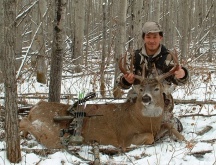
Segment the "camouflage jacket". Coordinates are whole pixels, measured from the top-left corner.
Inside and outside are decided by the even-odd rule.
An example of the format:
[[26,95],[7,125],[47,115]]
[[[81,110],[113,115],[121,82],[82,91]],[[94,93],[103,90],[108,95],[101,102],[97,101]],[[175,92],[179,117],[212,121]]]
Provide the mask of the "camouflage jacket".
[[[160,45],[160,47],[157,52],[153,55],[151,56],[147,55],[144,45],[141,49],[135,51],[134,53],[134,57],[133,66],[134,66],[133,70],[134,74],[138,75],[142,75],[142,67],[145,63],[146,70],[145,77],[150,78],[154,77],[155,76],[154,65],[155,64],[157,71],[158,74],[162,74],[167,72],[172,69],[174,65],[172,57],[169,53],[169,51],[164,45]],[[189,74],[188,70],[184,67],[182,65],[182,69],[185,71],[185,75],[183,78],[179,79],[175,78],[174,74],[170,76],[165,79],[163,83],[164,84],[168,85],[168,89],[172,83],[176,85],[183,85],[187,82],[189,78]],[[128,89],[133,85],[129,83],[128,83],[123,76],[123,73],[120,73],[116,81],[119,87],[123,89]],[[130,53],[127,57],[126,62],[126,68],[130,69],[129,68],[132,55]],[[136,84],[136,81],[133,83]]]

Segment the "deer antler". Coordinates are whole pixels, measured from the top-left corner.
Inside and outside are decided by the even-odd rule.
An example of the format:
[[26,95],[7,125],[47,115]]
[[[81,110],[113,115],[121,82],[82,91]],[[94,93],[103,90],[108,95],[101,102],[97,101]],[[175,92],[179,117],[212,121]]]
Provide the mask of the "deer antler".
[[179,69],[180,65],[179,64],[178,57],[176,49],[175,50],[174,49],[175,53],[174,52],[170,52],[171,57],[172,56],[174,63],[174,68],[173,68],[168,72],[157,77],[156,79],[159,81],[160,81],[170,76],[171,74],[172,76],[175,72],[176,71]]
[[[126,52],[124,56],[120,58],[119,63],[119,67],[120,71],[124,74],[129,74],[127,70],[125,69],[126,65]],[[122,67],[122,61],[124,57],[124,64]]]
[[[130,73],[126,68],[126,58],[127,52],[126,52],[123,57],[120,58],[119,63],[119,67],[120,71],[124,74],[128,74],[133,72],[133,62],[134,54],[132,54],[132,59],[130,65]],[[134,78],[140,81],[141,83],[144,79],[145,78],[138,75],[134,75]],[[122,65],[122,61],[124,59],[123,63]]]

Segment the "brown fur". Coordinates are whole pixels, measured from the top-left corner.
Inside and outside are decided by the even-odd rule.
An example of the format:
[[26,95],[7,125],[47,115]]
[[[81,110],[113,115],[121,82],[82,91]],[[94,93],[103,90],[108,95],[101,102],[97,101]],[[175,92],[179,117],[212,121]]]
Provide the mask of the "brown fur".
[[[143,118],[139,110],[131,109],[134,108],[133,103],[121,103],[117,104],[90,104],[86,106],[85,111],[88,115],[84,119],[82,134],[84,138],[84,143],[90,143],[97,140],[100,144],[107,145],[111,145],[124,148],[132,144],[151,144],[154,140],[154,136],[160,128],[161,117],[153,118],[145,117]],[[58,123],[53,121],[53,117],[57,115],[62,116],[67,115],[66,111],[69,106],[64,104],[51,102],[46,102],[42,101],[35,105],[31,110],[28,116],[22,119],[20,123],[20,130],[23,131],[24,135],[27,135],[27,132],[31,133],[39,142],[48,148],[62,148],[59,135],[60,129],[64,128],[68,128],[69,124],[68,122]],[[93,116],[98,115],[100,116]]]
[[53,122],[53,117],[57,115],[62,115],[60,116],[66,115],[66,111],[69,106],[64,104],[58,103],[50,103],[42,101],[41,101],[35,105],[30,111],[28,117],[23,118],[20,122],[19,127],[20,125],[20,131],[23,131],[23,135],[25,136],[29,133],[30,133],[42,144],[48,148],[61,148],[63,147],[60,142],[60,138],[59,135],[60,129],[68,127],[69,123],[64,123],[66,122],[59,123]]
[[[102,145],[112,145],[124,149],[132,144],[136,145],[147,144],[152,144],[157,134],[161,129],[164,107],[163,94],[163,87],[161,84],[154,81],[149,81],[152,83],[148,83],[144,83],[134,87],[137,94],[137,97],[135,103],[131,102],[106,104],[88,104],[84,107],[81,105],[77,107],[77,110],[81,110],[85,111],[87,116],[84,118],[81,133],[83,139],[83,143],[88,144],[96,141]],[[20,128],[22,131],[31,133],[42,144],[48,148],[62,148],[59,135],[61,128],[68,128],[70,122],[65,122],[57,123],[53,121],[54,116],[63,116],[68,115],[67,112],[69,105],[58,103],[41,101],[36,106],[32,108],[27,118],[22,119],[20,123]],[[146,99],[146,95],[151,96],[150,103],[142,102]],[[174,129],[169,124],[168,129]]]

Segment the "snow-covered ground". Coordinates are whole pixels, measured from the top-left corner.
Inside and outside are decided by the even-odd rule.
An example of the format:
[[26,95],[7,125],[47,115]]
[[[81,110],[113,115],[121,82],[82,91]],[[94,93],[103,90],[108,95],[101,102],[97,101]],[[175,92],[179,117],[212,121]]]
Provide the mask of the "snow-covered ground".
[[[175,116],[179,118],[184,127],[182,134],[186,137],[187,142],[174,141],[171,137],[166,137],[152,145],[131,146],[132,150],[125,153],[121,153],[113,155],[109,155],[102,153],[100,153],[101,164],[136,165],[193,165],[216,165],[216,110],[216,106],[211,104],[202,104],[198,105],[192,104],[175,104],[174,111]],[[38,144],[36,140],[32,136],[31,140],[26,141],[25,139],[21,139],[21,148],[23,148],[22,155],[22,161],[15,165],[72,165],[77,164],[84,165],[89,163],[73,155],[70,154],[64,150],[58,151],[44,155],[45,154],[29,153],[23,150],[28,148],[35,149],[45,149],[42,145]],[[187,100],[194,99],[202,101],[209,100],[216,101],[216,80],[215,71],[199,74],[199,70],[197,72],[191,75],[191,82],[187,85],[183,87],[177,87],[173,94],[175,99],[185,99]],[[89,92],[91,79],[85,78],[76,79],[76,81],[70,79],[66,79],[62,82],[64,87],[62,90],[62,94],[70,93]],[[42,85],[32,81],[32,84],[24,85],[18,87],[18,91],[21,93],[47,93],[48,89],[47,85]],[[5,141],[0,141],[0,165],[10,165],[10,164],[6,157],[5,146]],[[91,160],[93,159],[92,155],[91,146],[80,146],[78,153],[85,158]],[[200,132],[205,128],[209,128],[210,130],[202,135]],[[113,147],[111,146],[99,146],[102,148]],[[113,81],[110,77],[109,80],[112,84]],[[32,99],[30,103],[35,103]],[[107,100],[108,103],[111,100]]]

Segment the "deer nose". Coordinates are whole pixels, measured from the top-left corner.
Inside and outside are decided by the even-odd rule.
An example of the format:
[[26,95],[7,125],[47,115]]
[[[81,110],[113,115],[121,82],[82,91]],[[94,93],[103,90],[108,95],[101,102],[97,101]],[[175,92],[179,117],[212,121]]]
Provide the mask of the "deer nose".
[[151,101],[151,97],[149,95],[145,95],[142,97],[142,101],[145,103],[149,103]]

